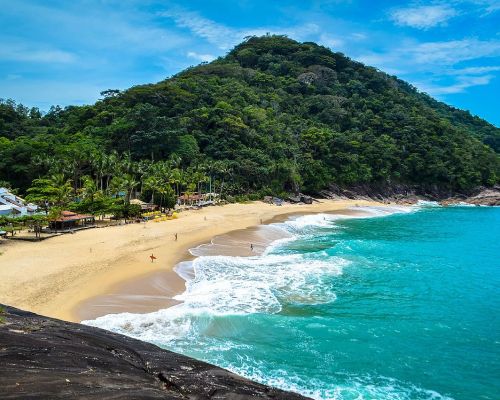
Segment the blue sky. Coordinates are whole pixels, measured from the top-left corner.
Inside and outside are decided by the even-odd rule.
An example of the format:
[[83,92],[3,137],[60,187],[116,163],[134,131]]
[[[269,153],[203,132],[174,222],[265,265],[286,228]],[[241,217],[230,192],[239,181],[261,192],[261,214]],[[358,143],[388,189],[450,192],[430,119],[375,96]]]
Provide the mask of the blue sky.
[[357,0],[278,1],[268,0],[186,0],[182,1],[114,0],[39,0],[0,0],[0,98],[8,98],[46,110],[52,105],[87,104],[99,99],[99,91],[111,88],[124,89],[133,85],[159,81],[189,66],[221,56],[248,35],[271,33],[285,34],[299,41],[314,41],[408,81],[420,89],[447,103],[471,111],[500,127],[500,0],[427,0],[410,2]]

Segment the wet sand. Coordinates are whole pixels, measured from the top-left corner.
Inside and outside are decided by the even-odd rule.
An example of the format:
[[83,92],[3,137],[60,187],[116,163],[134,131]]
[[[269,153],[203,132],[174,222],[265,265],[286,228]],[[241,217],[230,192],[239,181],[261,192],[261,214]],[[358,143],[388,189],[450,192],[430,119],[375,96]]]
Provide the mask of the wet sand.
[[[3,240],[0,246],[0,302],[45,315],[67,320],[75,321],[115,312],[147,312],[167,307],[174,304],[173,296],[184,291],[184,281],[172,270],[175,265],[190,256],[187,250],[212,241],[217,247],[216,254],[223,254],[222,246],[231,254],[251,255],[249,244],[254,242],[254,254],[262,250],[270,239],[255,227],[243,233],[238,231],[291,215],[344,210],[357,204],[364,206],[382,204],[370,201],[338,200],[324,200],[310,205],[284,205],[280,207],[258,202],[204,208],[180,213],[180,219],[156,223],[152,222],[79,231],[73,235],[64,235],[35,243]],[[149,258],[152,253],[157,257],[153,264]],[[232,231],[236,231],[231,237],[223,236]],[[174,233],[178,233],[178,241],[174,240]]]
[[[183,292],[185,288],[184,281],[174,270],[158,271],[132,281],[119,284],[112,289],[112,293],[94,297],[81,302],[75,310],[75,317],[79,320],[90,320],[106,314],[129,312],[134,313],[145,313],[152,312],[172,306],[179,303],[173,297]],[[290,213],[278,215],[265,221],[260,225],[234,230],[224,234],[215,236],[210,242],[203,243],[190,249],[183,258],[182,262],[190,261],[199,256],[233,256],[248,257],[262,254],[270,244],[277,240],[292,237],[287,232],[273,224],[275,224],[301,216],[306,215],[302,210]],[[357,216],[366,215],[366,212],[351,209],[335,210],[324,213],[350,216]]]

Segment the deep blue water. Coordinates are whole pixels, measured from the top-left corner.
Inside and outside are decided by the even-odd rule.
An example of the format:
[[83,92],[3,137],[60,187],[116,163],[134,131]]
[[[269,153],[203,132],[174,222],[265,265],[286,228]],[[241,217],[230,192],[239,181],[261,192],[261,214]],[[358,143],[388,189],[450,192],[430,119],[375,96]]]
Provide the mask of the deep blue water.
[[[500,209],[485,207],[422,207],[417,210],[369,218],[340,219],[331,215],[304,216],[279,226],[294,236],[273,244],[264,255],[249,258],[235,257],[198,257],[192,264],[196,276],[189,281],[182,305],[145,315],[123,314],[102,317],[89,323],[147,340],[176,351],[216,364],[265,383],[300,392],[318,399],[500,399]],[[384,213],[371,209],[376,216]]]

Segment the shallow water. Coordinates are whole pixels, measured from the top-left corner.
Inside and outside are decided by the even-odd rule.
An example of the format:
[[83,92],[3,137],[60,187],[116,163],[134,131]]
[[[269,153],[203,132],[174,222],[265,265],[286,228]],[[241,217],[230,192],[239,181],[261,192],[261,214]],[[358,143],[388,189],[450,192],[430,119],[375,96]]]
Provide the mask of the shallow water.
[[427,205],[413,208],[365,208],[373,218],[355,218],[322,214],[299,217],[274,226],[288,233],[268,247],[262,255],[252,257],[202,256],[179,266],[179,272],[187,281],[186,293],[178,297],[183,303],[171,308],[148,314],[119,314],[104,316],[88,323],[143,339],[175,351],[216,364],[262,382],[297,391],[318,399],[498,399],[500,384],[500,323],[498,318],[500,273],[500,209],[483,207],[435,207]]

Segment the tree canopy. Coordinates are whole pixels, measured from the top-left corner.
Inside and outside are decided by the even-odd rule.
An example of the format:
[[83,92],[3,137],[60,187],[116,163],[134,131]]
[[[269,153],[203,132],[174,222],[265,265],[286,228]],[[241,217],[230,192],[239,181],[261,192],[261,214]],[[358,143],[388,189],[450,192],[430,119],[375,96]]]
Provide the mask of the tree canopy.
[[[34,179],[48,179],[49,174],[62,174],[75,191],[85,189],[85,201],[96,201],[89,193],[115,188],[128,196],[142,182],[140,168],[117,174],[109,158],[129,157],[131,162],[168,162],[175,175],[187,171],[210,170],[225,193],[277,193],[296,191],[315,193],[333,183],[346,186],[363,183],[400,183],[443,188],[454,191],[466,191],[481,185],[495,185],[500,178],[500,129],[479,118],[435,100],[403,81],[313,43],[300,43],[283,36],[250,37],[223,57],[209,63],[195,66],[159,83],[132,87],[126,91],[109,90],[102,93],[103,98],[94,104],[85,106],[52,107],[46,115],[8,100],[0,103],[0,181],[7,181],[24,194]],[[47,181],[35,181],[40,190],[53,190]],[[154,186],[157,193],[169,191],[161,182]],[[55,199],[64,193],[52,193]],[[199,183],[193,178],[191,188]],[[29,193],[36,197],[36,188]]]

